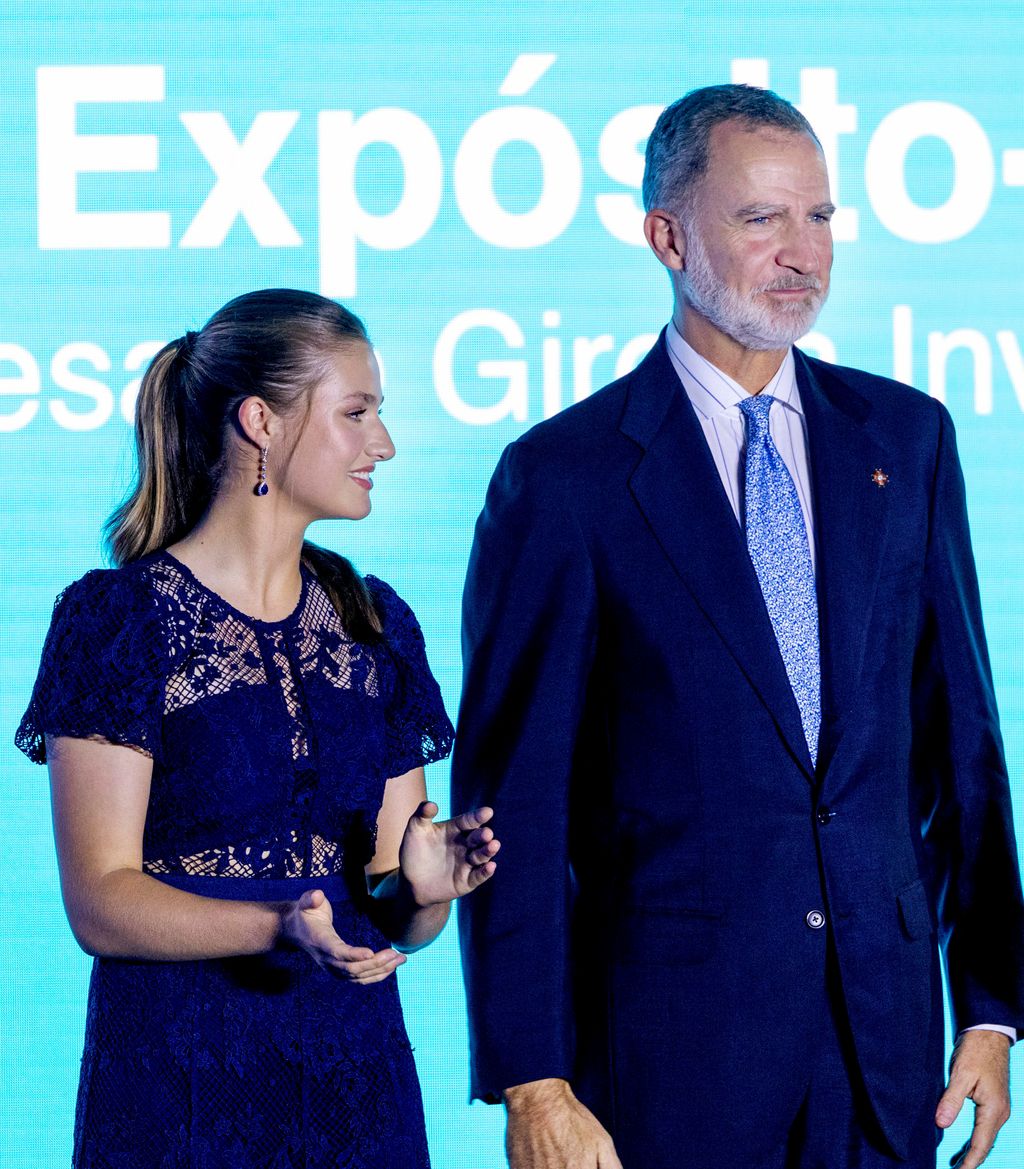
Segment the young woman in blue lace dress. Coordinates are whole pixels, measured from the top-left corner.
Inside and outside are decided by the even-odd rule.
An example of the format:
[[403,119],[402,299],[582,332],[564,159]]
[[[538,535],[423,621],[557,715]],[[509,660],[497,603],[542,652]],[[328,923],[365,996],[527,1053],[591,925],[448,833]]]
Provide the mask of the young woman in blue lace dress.
[[49,763],[62,889],[72,929],[94,961],[76,1120],[75,1165],[83,1169],[320,1169],[332,1166],[415,1169],[428,1163],[420,1094],[393,975],[405,956],[438,935],[453,900],[492,876],[497,845],[484,808],[439,823],[425,793],[423,765],[448,754],[452,733],[413,613],[384,581],[358,575],[346,560],[303,541],[306,527],[318,518],[367,516],[373,470],[395,452],[382,420],[379,371],[360,321],[333,302],[308,293],[274,290],[241,296],[156,356],[142,383],[137,408],[138,482],[107,530],[116,569],[90,572],[59,598],[19,744],[34,760]]

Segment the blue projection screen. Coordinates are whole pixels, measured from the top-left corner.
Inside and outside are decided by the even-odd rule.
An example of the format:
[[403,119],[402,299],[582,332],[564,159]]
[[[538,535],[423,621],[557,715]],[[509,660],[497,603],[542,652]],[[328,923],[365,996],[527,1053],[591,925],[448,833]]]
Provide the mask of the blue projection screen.
[[[805,347],[822,357],[905,380],[948,404],[958,428],[996,681],[1019,817],[1024,809],[1024,593],[1024,334],[1020,325],[1024,261],[1024,29],[1018,1],[831,5],[782,0],[770,6],[721,3],[556,5],[542,2],[338,5],[181,0],[176,4],[5,2],[0,9],[4,305],[0,325],[0,512],[3,518],[3,755],[0,1160],[9,1169],[54,1169],[69,1162],[89,960],[77,949],[63,916],[51,838],[46,774],[15,753],[11,738],[29,692],[55,593],[100,560],[99,529],[130,477],[130,425],[141,369],[164,341],[200,324],[229,297],[259,286],[302,286],[342,299],[366,320],[386,370],[386,417],[400,454],[378,473],[373,515],[362,524],[323,525],[313,535],[394,584],[418,613],[450,711],[459,691],[458,606],[472,528],[493,463],[508,440],[635,365],[670,314],[670,284],[641,240],[639,193],[644,140],[660,108],[692,87],[734,79],[773,87],[802,106],[825,145],[838,212],[832,298]],[[468,1104],[465,1025],[454,927],[399,974],[438,1169],[494,1169],[503,1163],[501,1110]],[[1024,1095],[988,1165],[1008,1169],[1024,1161]],[[427,774],[431,793],[445,803],[446,766]],[[942,1147],[946,1158],[965,1136],[962,1121]]]

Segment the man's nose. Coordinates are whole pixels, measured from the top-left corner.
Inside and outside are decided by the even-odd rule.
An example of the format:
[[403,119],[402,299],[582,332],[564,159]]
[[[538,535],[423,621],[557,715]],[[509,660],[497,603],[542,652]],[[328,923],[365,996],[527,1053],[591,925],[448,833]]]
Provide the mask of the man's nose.
[[776,264],[804,275],[819,274],[823,263],[823,251],[819,228],[816,235],[815,229],[807,225],[789,227],[780,243],[776,256]]

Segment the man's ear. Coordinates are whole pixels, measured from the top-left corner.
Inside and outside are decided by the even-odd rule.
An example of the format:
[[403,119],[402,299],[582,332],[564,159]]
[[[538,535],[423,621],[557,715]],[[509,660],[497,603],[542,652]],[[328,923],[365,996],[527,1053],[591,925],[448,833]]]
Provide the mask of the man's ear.
[[244,399],[239,405],[236,416],[239,430],[243,435],[258,447],[263,448],[270,444],[272,430],[275,424],[275,417],[265,400],[256,396],[251,396]]
[[663,209],[655,208],[647,212],[644,221],[644,233],[650,247],[661,263],[671,271],[683,271],[685,267],[685,252],[686,248],[685,233],[677,216]]

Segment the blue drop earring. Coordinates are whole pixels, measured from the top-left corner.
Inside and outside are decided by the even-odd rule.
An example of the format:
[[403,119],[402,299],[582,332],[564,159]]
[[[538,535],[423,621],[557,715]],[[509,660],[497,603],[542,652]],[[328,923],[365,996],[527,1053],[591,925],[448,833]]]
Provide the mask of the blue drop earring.
[[269,491],[266,472],[268,448],[265,446],[260,449],[258,471],[258,480],[253,493],[258,496],[266,496]]

